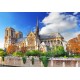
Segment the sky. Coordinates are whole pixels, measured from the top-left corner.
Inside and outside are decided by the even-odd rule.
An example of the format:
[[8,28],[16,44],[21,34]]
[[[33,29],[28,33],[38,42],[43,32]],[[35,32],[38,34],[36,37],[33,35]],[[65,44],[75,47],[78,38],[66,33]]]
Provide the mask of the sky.
[[51,33],[57,32],[61,33],[61,34],[67,42],[69,39],[76,37],[79,33],[80,35],[80,13],[78,12],[0,12],[0,48],[4,48],[4,40],[5,28],[7,27],[11,27],[15,29],[16,31],[20,31],[23,32],[24,37],[28,36],[27,35],[30,31],[34,31],[36,27],[36,22],[38,16],[39,23],[40,35],[47,35]]

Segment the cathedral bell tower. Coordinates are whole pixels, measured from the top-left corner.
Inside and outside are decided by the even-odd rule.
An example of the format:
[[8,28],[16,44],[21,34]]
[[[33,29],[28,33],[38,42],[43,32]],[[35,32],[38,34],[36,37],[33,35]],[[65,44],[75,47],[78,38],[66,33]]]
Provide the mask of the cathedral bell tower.
[[15,43],[15,30],[13,28],[9,27],[8,26],[5,30],[5,38],[4,47],[5,49],[9,47],[8,46]]

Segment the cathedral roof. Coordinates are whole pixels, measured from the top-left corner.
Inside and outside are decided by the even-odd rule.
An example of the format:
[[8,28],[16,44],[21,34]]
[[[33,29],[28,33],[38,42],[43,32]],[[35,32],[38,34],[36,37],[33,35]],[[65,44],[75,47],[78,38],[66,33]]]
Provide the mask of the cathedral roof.
[[40,35],[40,39],[47,39],[60,37],[63,38],[61,34],[59,33],[54,33],[52,34],[44,35]]
[[27,37],[22,37],[24,38],[17,39],[17,42],[21,42],[25,40],[26,38]]

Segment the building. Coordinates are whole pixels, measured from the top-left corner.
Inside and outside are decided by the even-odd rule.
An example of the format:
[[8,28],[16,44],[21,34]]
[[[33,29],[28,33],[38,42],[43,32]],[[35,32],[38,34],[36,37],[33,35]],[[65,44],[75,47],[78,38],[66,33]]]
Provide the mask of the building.
[[69,40],[67,44],[67,51],[74,54],[80,54],[80,33],[78,36],[74,38]]
[[6,28],[5,33],[5,40],[4,45],[5,49],[7,49],[9,45],[13,44],[19,47],[19,49],[22,49],[20,48],[24,46],[24,48],[25,46],[27,50],[40,50],[44,52],[48,50],[49,47],[55,47],[53,46],[63,45],[62,42],[64,38],[62,37],[60,33],[54,33],[46,35],[39,35],[39,29],[38,18],[37,20],[36,29],[33,33],[32,31],[25,37],[23,37],[23,33],[21,32],[16,32],[15,29],[11,28],[12,27]]

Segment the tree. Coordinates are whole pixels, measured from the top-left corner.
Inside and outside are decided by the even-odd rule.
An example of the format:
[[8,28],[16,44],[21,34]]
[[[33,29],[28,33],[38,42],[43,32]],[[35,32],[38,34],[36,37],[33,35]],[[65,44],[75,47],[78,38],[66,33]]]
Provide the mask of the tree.
[[6,52],[2,49],[0,49],[0,56],[1,56],[3,61],[4,61],[4,57],[7,55]]
[[62,46],[55,46],[53,50],[53,52],[54,56],[59,57],[60,56],[64,56],[65,54],[64,47]]
[[6,56],[7,55],[5,51],[2,49],[0,49],[0,56]]
[[53,55],[54,54],[50,51],[49,51],[45,53],[45,56],[48,57],[52,57]]
[[69,53],[70,51],[70,53],[79,55],[80,53],[80,38],[76,37],[76,38],[71,39],[68,41],[67,48],[66,48]]
[[0,51],[4,51],[4,50],[0,48]]
[[12,44],[8,46],[7,51],[8,54],[11,54],[17,50],[17,46],[13,44]]

